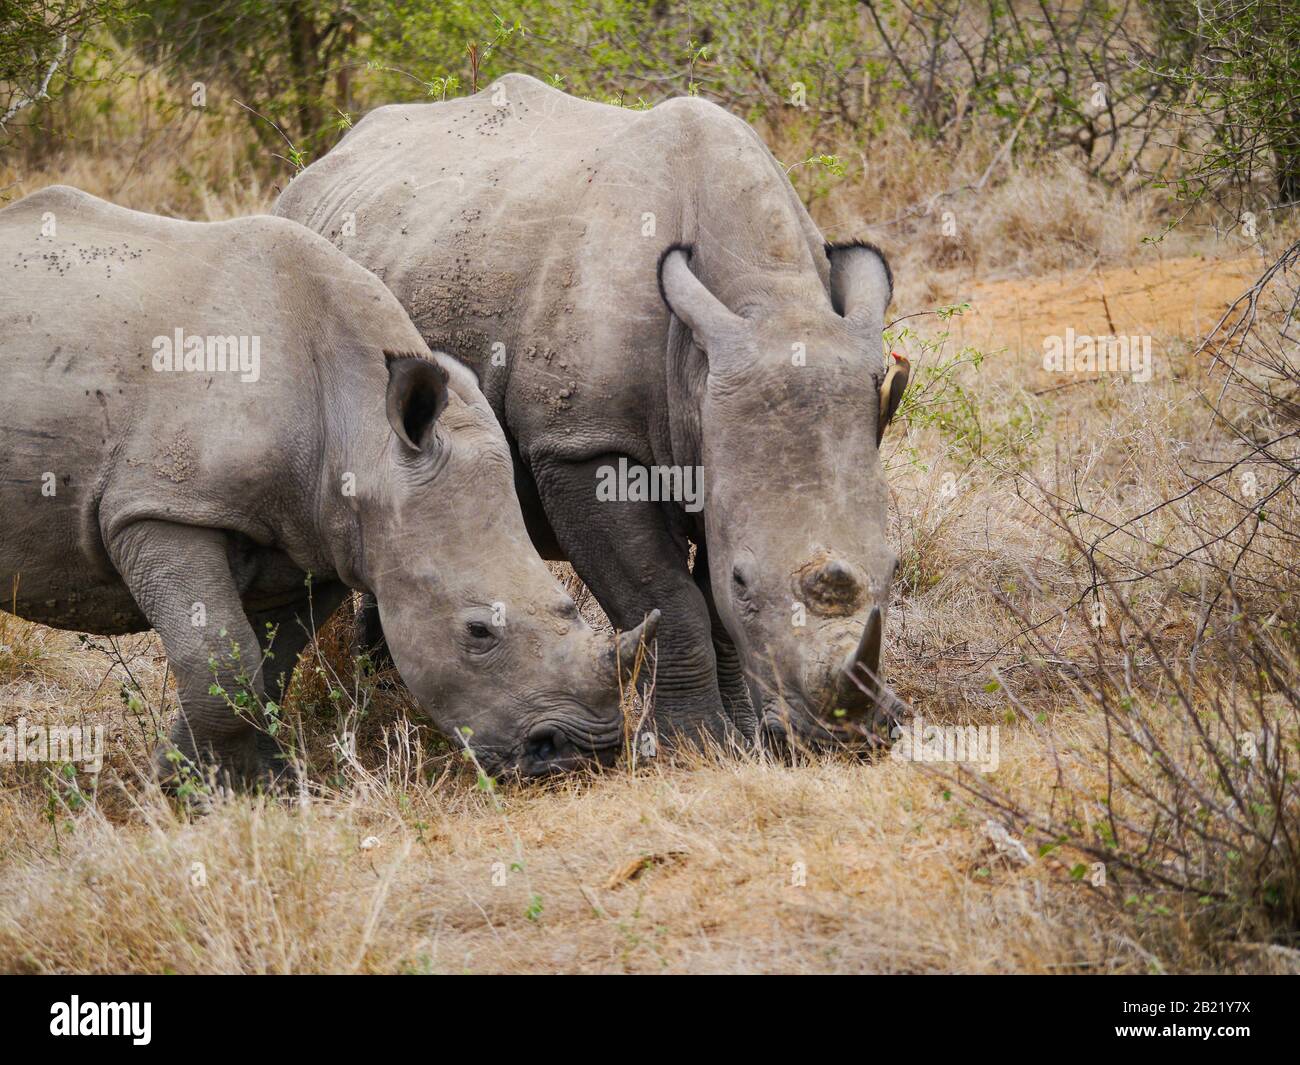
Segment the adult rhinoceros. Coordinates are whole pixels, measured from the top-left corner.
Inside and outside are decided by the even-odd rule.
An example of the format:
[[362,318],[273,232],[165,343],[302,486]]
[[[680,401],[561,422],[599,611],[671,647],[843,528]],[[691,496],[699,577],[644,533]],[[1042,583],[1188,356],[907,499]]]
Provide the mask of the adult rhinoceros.
[[[632,624],[652,603],[662,608],[656,683],[658,724],[687,732],[753,724],[747,683],[766,729],[824,735],[823,721],[867,721],[889,695],[877,686],[883,617],[897,561],[885,541],[887,495],[877,444],[905,386],[905,373],[887,378],[880,333],[893,282],[884,256],[870,245],[827,246],[774,158],[747,123],[700,99],[674,99],[642,112],[583,101],[522,75],[507,75],[474,96],[444,103],[385,106],[365,117],[331,152],[293,180],[275,210],[316,230],[387,282],[429,344],[473,368],[514,449],[518,489],[530,530],[544,556],[569,559],[616,626]],[[704,505],[688,490],[701,467]]]
[[[231,708],[247,690],[279,698],[305,642],[351,587],[374,593],[398,671],[442,730],[472,729],[471,744],[489,764],[535,773],[569,765],[580,751],[611,752],[623,739],[612,648],[602,647],[532,549],[514,496],[508,447],[472,376],[448,358],[431,354],[394,297],[380,282],[316,235],[285,219],[261,217],[218,223],[181,222],[115,207],[74,189],[53,186],[0,211],[0,576],[6,607],[15,586],[18,614],[46,624],[107,635],[156,628],[177,678],[182,710],[171,739],[182,754],[245,784],[266,771],[274,749],[256,720]],[[262,682],[268,626],[277,626],[274,678]],[[640,633],[625,634],[624,657]]]

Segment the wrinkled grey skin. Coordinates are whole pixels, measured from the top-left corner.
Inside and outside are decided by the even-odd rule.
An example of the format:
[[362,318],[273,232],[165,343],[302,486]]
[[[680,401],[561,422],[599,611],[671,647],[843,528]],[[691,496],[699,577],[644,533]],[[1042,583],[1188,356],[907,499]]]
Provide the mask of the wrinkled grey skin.
[[[441,730],[472,728],[471,744],[490,767],[537,773],[570,766],[581,751],[609,754],[623,739],[612,647],[588,628],[531,547],[513,491],[509,451],[489,407],[463,367],[430,353],[397,302],[380,282],[314,234],[284,219],[261,217],[218,223],[183,222],[120,209],[74,189],[52,186],[0,211],[0,580],[6,608],[16,579],[18,614],[40,623],[105,635],[157,629],[177,679],[182,709],[171,738],[180,753],[241,786],[261,777],[273,763],[274,742],[208,690],[215,680],[231,694],[246,686],[277,701],[311,632],[353,587],[375,594],[399,673]],[[260,378],[252,383],[229,371],[162,372],[154,368],[153,337],[185,334],[260,337]],[[278,626],[271,659],[262,667],[269,625]]]
[[[885,539],[886,486],[877,449],[883,316],[893,288],[883,257],[867,246],[827,249],[781,168],[749,125],[701,99],[676,99],[641,112],[582,101],[521,75],[507,75],[474,96],[445,103],[386,106],[368,115],[330,153],[293,180],[275,210],[314,229],[386,281],[428,342],[473,368],[516,453],[516,480],[530,531],[545,557],[568,558],[616,625],[632,624],[652,604],[661,608],[656,693],[659,726],[715,734],[753,729],[755,706],[767,730],[825,738],[825,722],[869,722],[890,695],[878,690],[879,632],[897,562]],[[703,466],[706,505],[698,515],[675,503],[596,501],[596,469],[622,457],[641,465]],[[688,540],[699,548],[694,574],[688,567]],[[859,685],[844,675],[857,663]]]

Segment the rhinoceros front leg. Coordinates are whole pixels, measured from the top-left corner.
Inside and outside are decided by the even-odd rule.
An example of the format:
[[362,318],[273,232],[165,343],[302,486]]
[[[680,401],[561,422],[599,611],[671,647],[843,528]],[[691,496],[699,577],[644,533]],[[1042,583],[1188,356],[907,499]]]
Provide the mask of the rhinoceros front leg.
[[[310,595],[297,602],[275,608],[250,611],[252,624],[261,649],[263,665],[263,683],[268,698],[282,706],[287,697],[295,668],[302,654],[319,629],[349,594],[349,589],[337,581],[313,584]],[[290,771],[279,742],[269,729],[258,731],[257,742],[262,765],[269,766],[276,779],[282,778]]]
[[662,611],[657,637],[654,714],[658,731],[664,738],[709,736],[728,741],[735,737],[735,724],[720,698],[708,607],[689,570],[685,550],[670,533],[658,503],[598,500],[596,470],[605,465],[617,466],[617,455],[580,463],[541,461],[531,467],[544,509],[564,553],[615,626],[623,631],[635,627],[653,608]]
[[371,593],[362,593],[359,597],[353,619],[351,638],[352,651],[355,656],[368,655],[375,672],[393,669],[394,665],[382,628],[377,600]]
[[728,714],[736,723],[739,731],[747,740],[755,740],[758,730],[758,721],[738,650],[726,629],[716,609],[712,592],[706,547],[697,546],[693,572],[694,580],[705,600],[709,614],[720,693]]
[[110,556],[145,617],[160,636],[176,681],[181,707],[168,743],[159,748],[158,769],[163,780],[174,781],[179,769],[167,754],[174,749],[204,774],[215,767],[220,781],[248,787],[268,768],[258,748],[258,730],[251,717],[236,712],[229,703],[245,691],[255,699],[254,713],[263,698],[259,642],[244,612],[227,557],[227,536],[218,530],[142,520],[125,528],[107,545]]
[[276,608],[251,611],[251,620],[263,654],[263,682],[269,698],[279,703],[286,697],[296,664],[316,633],[349,594],[349,589],[340,583],[331,581],[314,584],[309,595],[296,602]]

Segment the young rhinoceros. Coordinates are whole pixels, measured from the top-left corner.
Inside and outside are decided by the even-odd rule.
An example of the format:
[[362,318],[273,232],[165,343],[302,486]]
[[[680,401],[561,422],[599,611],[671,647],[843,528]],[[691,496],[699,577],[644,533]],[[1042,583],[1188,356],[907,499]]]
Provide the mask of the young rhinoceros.
[[581,100],[524,75],[505,75],[476,95],[444,102],[384,106],[362,119],[334,149],[295,178],[274,209],[324,235],[392,288],[426,341],[473,368],[518,457],[517,482],[529,527],[546,557],[569,559],[614,623],[627,625],[651,604],[663,610],[654,687],[659,728],[684,732],[752,731],[756,717],[777,741],[793,730],[812,739],[878,727],[898,705],[881,680],[882,632],[897,560],[885,537],[888,496],[878,445],[906,384],[905,363],[885,365],[881,331],[893,281],[881,252],[866,244],[826,246],[781,166],[747,122],[700,98],[674,99],[642,111]]
[[[486,765],[535,775],[616,750],[623,737],[613,650],[588,627],[532,549],[513,490],[510,452],[486,401],[462,367],[429,352],[398,303],[378,280],[301,225],[269,216],[196,224],[121,209],[74,189],[53,186],[0,210],[0,585],[20,615],[44,624],[107,635],[157,629],[176,677],[182,709],[170,741],[187,758],[245,786],[269,770],[275,746],[258,722],[231,708],[240,691],[278,700],[310,635],[352,588],[373,592],[399,673],[440,729],[463,730]],[[262,667],[270,626],[276,630],[272,664]],[[625,661],[642,632],[622,636]]]

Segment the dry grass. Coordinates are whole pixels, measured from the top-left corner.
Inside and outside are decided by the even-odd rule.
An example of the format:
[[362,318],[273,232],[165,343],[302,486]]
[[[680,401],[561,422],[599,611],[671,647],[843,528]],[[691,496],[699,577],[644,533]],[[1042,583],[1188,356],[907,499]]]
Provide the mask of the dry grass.
[[129,57],[115,69],[103,60],[105,83],[64,95],[40,113],[39,122],[0,155],[0,205],[52,184],[69,184],[126,207],[204,221],[268,212],[278,192],[277,183],[286,183],[293,170],[268,158],[251,143],[246,117],[215,89],[207,107],[192,107],[190,86],[170,82],[155,70]]
[[[1049,971],[1060,968],[1136,969],[1145,964],[1137,952],[1099,929],[1074,900],[1079,885],[1057,888],[1047,868],[1013,877],[938,782],[896,763],[871,768],[829,761],[794,768],[727,759],[626,776],[615,774],[508,794],[503,814],[462,780],[403,787],[401,767],[352,781],[347,790],[295,808],[237,799],[196,822],[181,821],[164,803],[146,797],[129,831],[93,811],[83,815],[53,853],[50,828],[3,804],[0,820],[17,831],[0,917],[0,956],[6,969],[92,972],[677,971]],[[651,859],[638,875],[628,875],[628,860]]]
[[[408,700],[382,678],[353,680],[333,629],[303,666],[291,708],[314,786],[300,802],[221,798],[199,818],[162,798],[140,772],[174,697],[154,638],[80,641],[0,615],[0,720],[104,723],[110,757],[100,778],[53,776],[42,766],[5,767],[0,780],[0,970],[77,972],[630,971],[1116,972],[1298,969],[1296,952],[1272,943],[1206,943],[1178,906],[1122,913],[1069,873],[1075,857],[1061,852],[1022,863],[988,836],[986,810],[930,767],[885,759],[870,765],[828,755],[785,766],[756,756],[713,756],[485,793],[464,763],[407,718]],[[1095,578],[1053,527],[1055,498],[1079,503],[1084,534],[1144,510],[1185,487],[1197,448],[1222,446],[1193,391],[1209,379],[1187,352],[1253,270],[1252,252],[1205,235],[1146,245],[1169,211],[1154,194],[1095,186],[1069,165],[1024,172],[1002,163],[986,188],[942,201],[955,212],[957,239],[939,231],[939,215],[914,215],[874,234],[894,252],[900,315],[967,300],[971,310],[950,322],[914,321],[924,339],[952,332],[944,347],[907,340],[919,366],[936,365],[971,343],[987,357],[953,372],[971,408],[943,399],[946,420],[917,416],[886,445],[892,492],[891,533],[905,560],[887,639],[890,676],[925,719],[1000,726],[1000,765],[989,780],[1037,812],[1051,809],[1060,751],[1084,768],[1101,766],[1105,728],[1067,677],[1102,655],[1116,669],[1150,667],[1117,609],[1098,631],[1082,615]],[[213,218],[264,206],[272,190],[248,181],[238,131],[195,121],[188,147],[156,132],[61,150],[30,171],[0,173],[24,192],[58,179],[149,209]],[[853,218],[890,219],[935,193],[978,182],[997,146],[945,161],[898,139],[889,155],[815,204],[819,219],[838,238]],[[1114,330],[1152,335],[1158,362],[1151,383],[1063,378],[1042,371],[1042,337],[1066,327],[1106,334]],[[1176,571],[1128,585],[1129,604],[1171,657],[1185,655],[1197,630],[1198,595]],[[1229,512],[1229,500],[1156,512],[1134,537],[1111,541],[1108,567],[1136,575]],[[1016,615],[1050,622],[1054,669],[1027,668]],[[991,668],[1008,683],[990,690]]]

